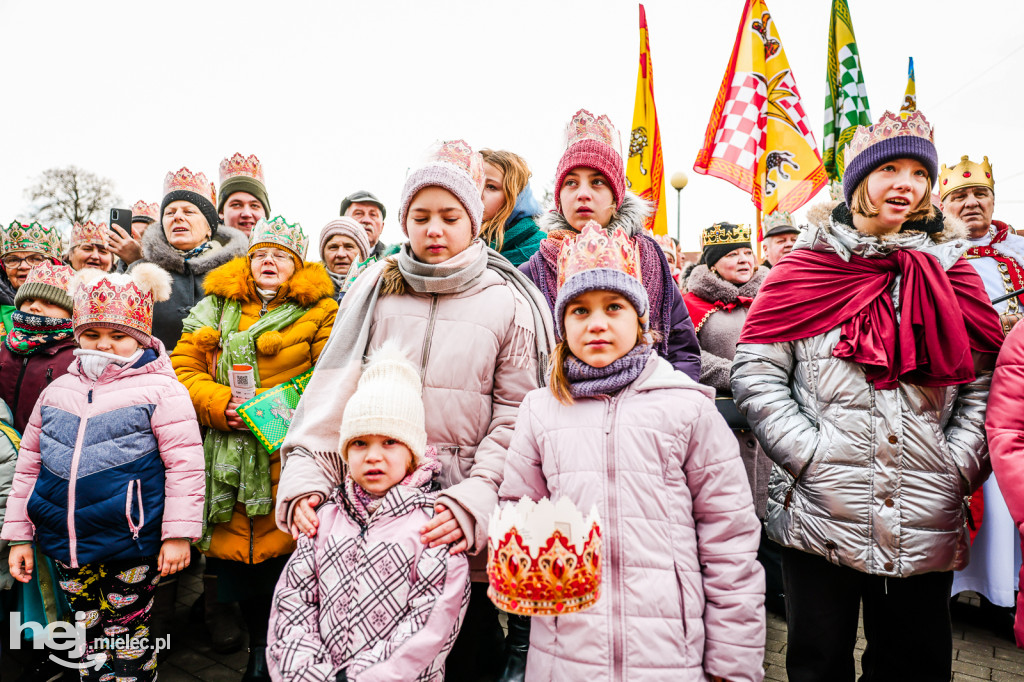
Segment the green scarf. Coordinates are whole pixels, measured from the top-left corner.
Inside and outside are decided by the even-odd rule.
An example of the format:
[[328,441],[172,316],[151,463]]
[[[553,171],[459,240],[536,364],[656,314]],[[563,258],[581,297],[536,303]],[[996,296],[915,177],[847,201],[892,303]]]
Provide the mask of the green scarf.
[[[267,515],[272,511],[272,498],[269,453],[259,446],[257,439],[248,431],[221,431],[210,427],[204,440],[206,487],[203,536],[197,546],[204,552],[209,549],[213,525],[229,521],[237,501],[244,502],[248,517]],[[269,331],[278,331],[290,325],[307,312],[307,308],[291,303],[285,303],[269,311],[247,330],[239,331],[242,303],[211,294],[195,306],[183,323],[183,332],[192,333],[205,326],[219,330],[221,352],[216,365],[215,380],[225,386],[230,385],[228,372],[235,363],[253,366],[255,385],[261,387],[255,346],[258,336]]]

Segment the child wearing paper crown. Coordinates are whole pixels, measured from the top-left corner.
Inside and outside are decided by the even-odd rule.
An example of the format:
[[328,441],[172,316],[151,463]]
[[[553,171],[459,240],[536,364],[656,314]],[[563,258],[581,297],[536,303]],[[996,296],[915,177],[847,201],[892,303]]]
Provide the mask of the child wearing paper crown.
[[302,534],[277,586],[268,636],[268,662],[274,679],[333,680],[444,680],[444,661],[454,642],[467,607],[470,593],[469,566],[465,554],[450,554],[448,545],[429,547],[420,541],[422,525],[433,517],[437,493],[433,478],[442,469],[432,446],[428,447],[420,375],[393,340],[373,352],[343,413],[338,448],[348,466],[344,480],[318,509],[319,530],[313,538]]
[[[204,484],[203,461],[198,424],[186,390],[177,380],[161,342],[151,335],[154,302],[168,297],[170,276],[155,265],[142,264],[129,274],[109,274],[85,268],[72,279],[74,333],[80,346],[69,372],[43,391],[22,439],[11,496],[0,538],[11,541],[10,566],[13,577],[26,583],[34,573],[33,544],[56,564],[59,583],[73,611],[85,613],[86,649],[73,652],[84,660],[91,654],[106,654],[98,670],[90,666],[86,680],[109,675],[141,681],[155,678],[156,652],[147,650],[153,592],[161,578],[181,570],[189,564],[189,543],[200,536]],[[96,638],[126,638],[127,645],[98,652]]]
[[555,320],[561,340],[553,353],[549,386],[530,392],[521,404],[499,494],[502,500],[568,497],[580,510],[595,507],[602,522],[603,574],[600,599],[590,609],[553,618],[533,617],[526,680],[761,680],[765,630],[763,571],[756,561],[760,530],[735,439],[714,405],[714,392],[675,369],[651,347],[648,295],[640,280],[636,248],[621,229],[610,235],[593,221],[577,236],[565,237],[559,257]]

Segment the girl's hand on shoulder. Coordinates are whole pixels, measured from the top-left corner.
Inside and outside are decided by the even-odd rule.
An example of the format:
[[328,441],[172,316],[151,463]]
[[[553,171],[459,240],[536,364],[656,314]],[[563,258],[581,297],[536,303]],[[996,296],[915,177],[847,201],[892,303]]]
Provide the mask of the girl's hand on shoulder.
[[292,522],[290,530],[294,540],[298,540],[299,535],[304,533],[311,538],[316,535],[319,522],[315,509],[324,500],[320,494],[315,493],[301,498],[294,503],[294,508]]
[[33,544],[23,544],[11,547],[9,557],[9,568],[12,576],[20,582],[25,583],[30,582],[34,566]]
[[158,568],[161,576],[167,576],[182,570],[188,566],[190,562],[190,541],[184,538],[176,538],[163,541],[158,558]]
[[444,504],[436,503],[434,508],[435,516],[426,525],[421,528],[421,542],[435,548],[441,545],[451,544],[450,554],[454,555],[468,550],[468,542],[462,529],[454,515]]

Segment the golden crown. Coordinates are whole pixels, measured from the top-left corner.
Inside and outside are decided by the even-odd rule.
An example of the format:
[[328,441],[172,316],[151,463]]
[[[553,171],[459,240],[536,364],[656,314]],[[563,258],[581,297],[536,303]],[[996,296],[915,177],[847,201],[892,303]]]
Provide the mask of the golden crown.
[[234,177],[243,176],[255,179],[261,184],[265,184],[261,162],[254,154],[244,158],[240,153],[236,153],[230,157],[223,159],[220,164],[219,171],[219,177],[221,185],[228,179]]
[[921,112],[915,111],[911,113],[904,119],[901,115],[886,111],[877,123],[871,126],[862,126],[858,127],[846,149],[844,158],[846,167],[849,168],[854,158],[867,148],[886,139],[902,136],[914,136],[923,138],[934,144],[933,128]]
[[939,185],[940,199],[944,199],[950,193],[960,188],[976,186],[988,188],[994,192],[994,178],[991,166],[986,155],[981,164],[970,161],[967,155],[963,155],[959,163],[950,169],[943,163],[940,172]]
[[70,244],[71,248],[85,244],[95,244],[107,247],[108,245],[109,230],[106,223],[95,224],[91,220],[83,225],[78,223],[74,224],[71,231]]
[[557,262],[557,287],[561,288],[565,281],[582,271],[596,269],[611,269],[620,271],[642,282],[638,248],[620,226],[611,235],[595,221],[591,220],[584,227],[580,234],[566,237],[562,240]]
[[581,109],[575,113],[565,129],[565,148],[567,149],[577,142],[584,140],[594,140],[604,144],[610,146],[621,156],[621,141],[620,134],[610,120],[607,115],[596,116],[587,110]]
[[568,498],[563,497],[553,504],[546,497],[536,504],[528,498],[501,507],[492,515],[489,525],[488,557],[487,568],[489,583],[488,596],[496,606],[508,612],[528,616],[553,616],[582,611],[596,603],[600,595],[602,564],[602,549],[600,523],[595,508],[585,517]]
[[203,173],[192,173],[187,167],[183,167],[176,172],[168,172],[164,180],[164,196],[174,191],[190,191],[208,200],[216,206],[216,190],[214,185],[210,183]]
[[152,291],[142,291],[129,274],[106,274],[91,283],[79,283],[75,288],[73,294],[74,305],[72,315],[73,325],[76,329],[97,323],[116,324],[140,331],[146,335],[151,335],[154,305],[154,297]]
[[299,223],[288,224],[282,216],[277,216],[270,220],[260,219],[251,231],[249,250],[261,245],[275,245],[287,249],[295,254],[300,260],[304,260],[308,246],[309,240],[303,231]]
[[159,220],[160,205],[157,203],[148,203],[143,200],[138,200],[131,208],[133,221],[137,218],[142,217],[152,219],[154,222]]
[[19,251],[38,253],[48,257],[60,260],[62,250],[61,237],[56,228],[43,226],[36,222],[25,224],[14,221],[8,226],[3,235],[3,254]]
[[702,248],[714,245],[731,245],[733,244],[750,246],[751,240],[751,229],[741,224],[737,225],[726,223],[716,223],[702,232]]

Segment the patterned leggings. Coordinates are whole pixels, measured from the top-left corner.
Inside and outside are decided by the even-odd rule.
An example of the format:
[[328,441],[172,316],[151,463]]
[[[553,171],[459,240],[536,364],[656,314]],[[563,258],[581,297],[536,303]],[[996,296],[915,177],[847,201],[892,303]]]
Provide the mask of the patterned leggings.
[[[55,561],[59,579],[59,586],[64,592],[73,612],[84,614],[81,621],[85,626],[86,648],[83,660],[95,653],[106,652],[106,657],[99,670],[93,664],[81,671],[81,681],[97,681],[101,678],[147,682],[155,678],[156,670],[156,653],[149,639],[149,617],[155,588],[160,579],[156,557],[107,562],[96,562],[74,569]],[[142,639],[149,648],[139,646]]]

